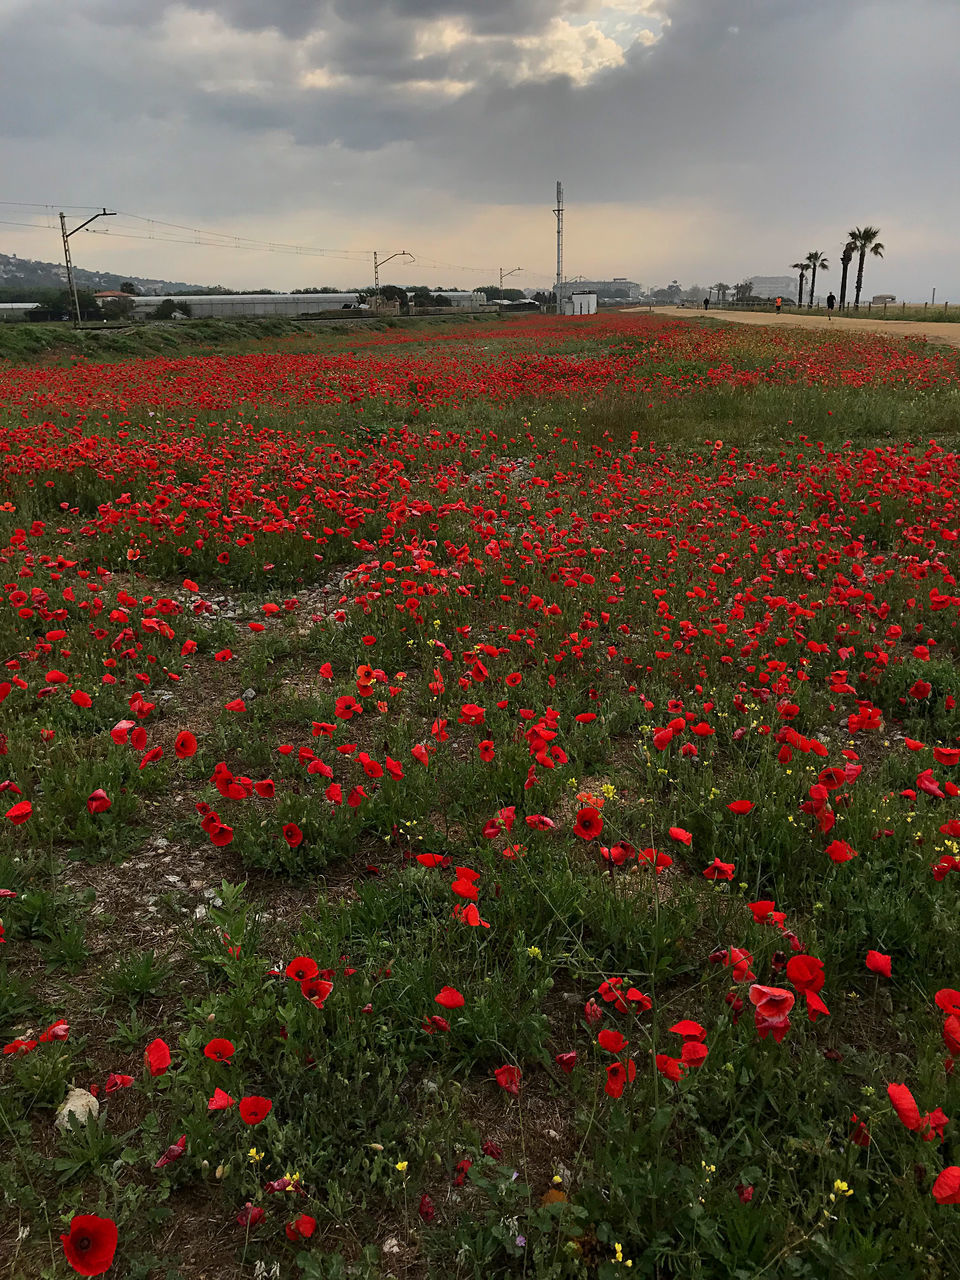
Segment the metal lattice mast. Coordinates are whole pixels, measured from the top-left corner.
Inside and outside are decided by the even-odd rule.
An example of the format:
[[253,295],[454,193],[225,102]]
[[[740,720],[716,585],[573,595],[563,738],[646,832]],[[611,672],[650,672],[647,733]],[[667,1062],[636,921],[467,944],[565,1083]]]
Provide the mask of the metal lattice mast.
[[557,301],[557,312],[561,311],[561,291],[563,280],[563,224],[564,212],[562,183],[558,181],[556,187],[557,206],[554,210],[557,222],[557,260],[555,289]]

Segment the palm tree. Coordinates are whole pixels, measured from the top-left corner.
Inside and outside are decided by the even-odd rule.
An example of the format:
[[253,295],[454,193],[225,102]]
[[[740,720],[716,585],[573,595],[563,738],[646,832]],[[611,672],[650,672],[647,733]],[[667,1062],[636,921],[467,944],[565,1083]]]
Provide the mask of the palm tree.
[[829,270],[829,264],[825,255],[819,251],[811,251],[807,256],[805,260],[808,264],[811,270],[811,280],[809,298],[809,307],[812,308],[814,304],[816,279],[818,268],[823,271]]
[[810,263],[807,261],[793,263],[790,268],[799,272],[798,296],[798,308],[802,307],[802,303],[804,286],[804,281],[806,273],[810,268]]
[[728,284],[721,281],[714,285],[713,287],[716,291],[718,299],[721,303],[725,303],[731,286]]
[[840,287],[839,308],[841,314],[844,309],[846,298],[848,272],[856,247],[854,241],[848,238],[841,255],[841,262],[842,270]]
[[885,246],[878,240],[880,229],[872,226],[854,228],[848,235],[855,252],[859,253],[854,306],[858,310],[862,289],[863,274],[866,256],[868,251],[874,256],[882,258]]

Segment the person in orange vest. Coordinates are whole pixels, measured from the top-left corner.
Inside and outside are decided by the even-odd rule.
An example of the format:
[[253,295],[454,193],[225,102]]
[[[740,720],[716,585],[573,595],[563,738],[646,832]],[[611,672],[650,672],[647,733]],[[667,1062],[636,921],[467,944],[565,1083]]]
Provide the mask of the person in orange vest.
[[781,313],[782,301],[782,297],[778,296],[775,301],[776,313],[779,314]]

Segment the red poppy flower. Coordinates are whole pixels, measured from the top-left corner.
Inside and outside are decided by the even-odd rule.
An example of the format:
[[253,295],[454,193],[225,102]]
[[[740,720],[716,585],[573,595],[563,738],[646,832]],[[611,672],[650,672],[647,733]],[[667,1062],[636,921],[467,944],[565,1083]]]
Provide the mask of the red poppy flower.
[[225,847],[231,843],[233,838],[234,832],[231,826],[215,821],[209,826],[208,833],[211,842],[214,846],[220,848]]
[[681,1060],[687,1067],[700,1067],[708,1055],[709,1051],[706,1045],[697,1040],[689,1039],[684,1042],[681,1052]]
[[668,1079],[674,1082],[679,1082],[686,1070],[686,1065],[682,1059],[658,1053],[655,1057],[655,1064],[658,1071]]
[[216,1087],[213,1095],[208,1101],[208,1112],[230,1109],[234,1104],[234,1099],[227,1093],[219,1087]]
[[627,1082],[632,1082],[636,1075],[636,1066],[633,1059],[629,1059],[626,1066],[620,1062],[613,1063],[607,1067],[606,1072],[605,1092],[611,1097],[616,1099],[621,1097]]
[[288,1239],[293,1242],[309,1239],[314,1234],[317,1224],[316,1219],[307,1214],[301,1214],[292,1222],[285,1225],[285,1233]]
[[599,1032],[597,1039],[599,1046],[606,1051],[612,1053],[619,1053],[627,1046],[628,1042],[626,1038],[618,1031],[611,1029],[604,1029]]
[[19,801],[6,811],[5,816],[10,823],[14,825],[20,825],[26,822],[32,816],[33,808],[31,801]]
[[960,1166],[954,1166],[945,1167],[935,1180],[932,1189],[933,1198],[941,1205],[960,1205]]
[[112,1265],[118,1242],[118,1231],[114,1220],[93,1215],[77,1215],[71,1220],[69,1234],[60,1236],[67,1262],[79,1274],[85,1276],[96,1276],[104,1274]]
[[108,1076],[105,1085],[105,1092],[108,1096],[121,1089],[130,1087],[134,1084],[134,1080],[133,1076],[111,1072]]
[[273,1105],[271,1100],[257,1095],[253,1095],[242,1098],[239,1104],[239,1112],[242,1119],[247,1125],[253,1126],[258,1124],[264,1120],[271,1110]]
[[851,1117],[851,1123],[854,1127],[850,1135],[849,1141],[854,1144],[862,1148],[866,1148],[870,1146],[871,1139],[869,1131],[864,1123],[859,1119],[855,1112]]
[[575,1066],[577,1057],[576,1051],[568,1051],[563,1053],[556,1055],[555,1060],[562,1071],[566,1074],[571,1074]]
[[696,1041],[700,1041],[704,1040],[707,1034],[705,1028],[695,1021],[689,1020],[682,1020],[669,1028],[670,1033],[679,1035],[686,1039],[691,1039]]
[[795,955],[788,960],[786,967],[786,978],[801,991],[819,992],[824,984],[824,963],[817,958],[809,955]]
[[445,985],[435,997],[435,1002],[448,1010],[463,1007],[465,1003],[464,996],[456,989]]
[[574,834],[584,840],[591,840],[599,837],[604,825],[602,817],[595,807],[588,806],[579,810],[574,827]]
[[90,814],[94,815],[108,811],[112,806],[112,802],[105,792],[101,787],[92,792],[87,801],[86,806]]
[[319,966],[313,958],[306,956],[300,956],[293,959],[286,967],[286,976],[299,982],[305,981],[316,977],[319,972]]
[[727,881],[732,881],[735,869],[735,864],[722,862],[718,857],[715,857],[713,863],[704,869],[702,873],[705,878],[712,880],[716,880],[721,879]]
[[327,980],[317,977],[301,981],[300,986],[303,996],[319,1009],[323,1008],[326,1000],[333,990],[333,983]]
[[489,929],[491,925],[480,917],[478,909],[474,903],[470,903],[465,907],[461,908],[458,904],[454,909],[454,916],[464,923],[472,927],[481,927]]
[[236,1220],[239,1225],[249,1230],[258,1226],[265,1219],[265,1212],[262,1207],[253,1205],[249,1200],[237,1215]]
[[488,762],[492,761],[495,757],[495,746],[493,740],[487,739],[478,743],[478,750],[481,760]]
[[826,853],[834,862],[839,863],[848,861],[858,856],[857,852],[844,840],[835,839],[826,847]]
[[190,731],[181,731],[177,736],[175,742],[175,754],[178,759],[185,759],[190,758],[197,752],[197,739]]
[[498,1084],[503,1090],[518,1097],[522,1074],[518,1067],[511,1065],[503,1065],[495,1070],[494,1074]]
[[669,830],[669,834],[670,838],[680,843],[691,846],[693,837],[691,833],[682,828],[673,826]]
[[158,1160],[155,1163],[154,1168],[162,1168],[180,1159],[185,1152],[186,1144],[186,1136],[184,1133],[175,1143],[168,1147]]
[[774,1020],[786,1017],[794,1006],[795,1000],[793,993],[785,989],[755,984],[749,988],[749,998],[761,1015],[769,1020]]
[[236,698],[225,704],[225,709],[232,712],[245,712],[246,708],[245,702],[240,698]]
[[750,813],[754,806],[754,803],[747,800],[736,800],[727,804],[728,810],[736,815],[744,815]]
[[283,828],[283,838],[291,849],[296,848],[302,843],[303,837],[303,832],[296,823],[288,823]]
[[935,996],[935,1002],[937,1006],[946,1013],[960,1016],[960,991],[954,989],[947,988],[938,990]]
[[868,950],[865,963],[868,970],[886,977],[891,977],[892,971],[892,958],[888,955],[879,952],[874,950]]
[[157,1038],[147,1046],[144,1055],[144,1060],[152,1077],[163,1076],[167,1071],[171,1063],[171,1054],[168,1046],[161,1038]]
[[235,1047],[230,1040],[222,1038],[214,1038],[206,1044],[203,1052],[205,1057],[216,1062],[224,1062],[229,1064],[235,1051]]
[[906,1128],[912,1131],[919,1131],[921,1124],[919,1109],[911,1092],[904,1084],[896,1083],[890,1083],[887,1089],[890,1100],[899,1118]]

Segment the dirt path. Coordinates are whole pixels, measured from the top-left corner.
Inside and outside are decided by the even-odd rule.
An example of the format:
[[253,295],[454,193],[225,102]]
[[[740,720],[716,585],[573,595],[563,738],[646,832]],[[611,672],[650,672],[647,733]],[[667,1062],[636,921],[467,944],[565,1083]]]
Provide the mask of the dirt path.
[[[649,314],[689,320],[712,318],[745,325],[779,326],[873,332],[886,334],[890,336],[921,337],[933,342],[960,347],[960,323],[884,320],[861,317],[838,317],[830,321],[826,316],[791,313],[769,313],[728,311],[713,306],[708,312],[690,308],[656,307]],[[624,309],[637,314],[647,312],[647,308]]]

